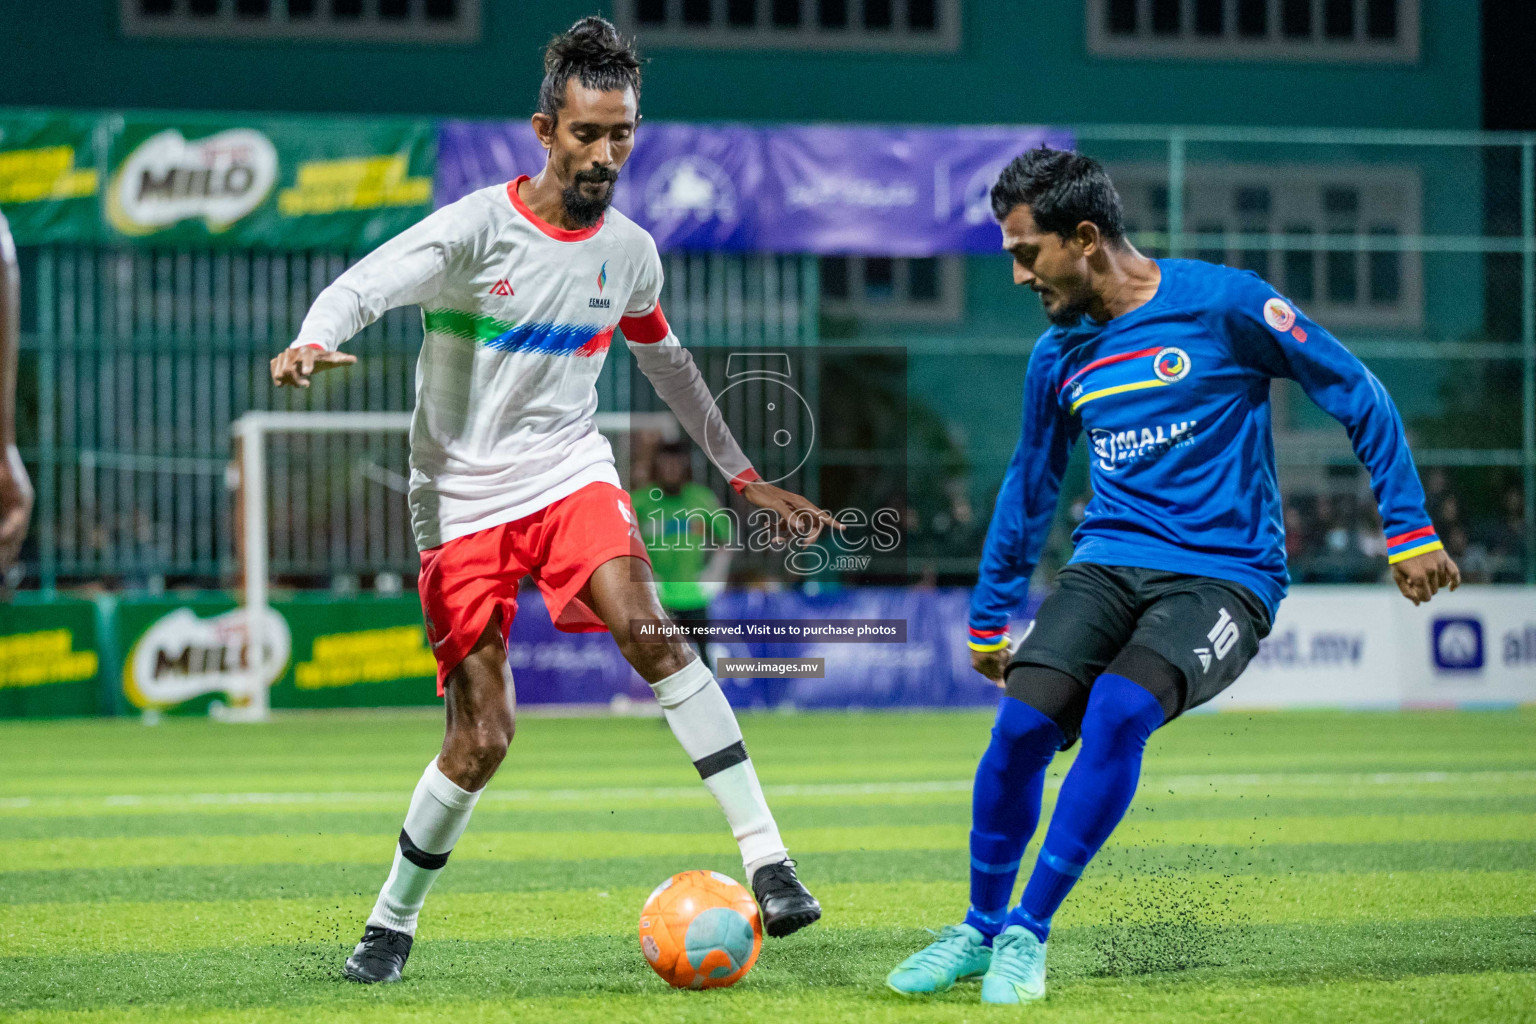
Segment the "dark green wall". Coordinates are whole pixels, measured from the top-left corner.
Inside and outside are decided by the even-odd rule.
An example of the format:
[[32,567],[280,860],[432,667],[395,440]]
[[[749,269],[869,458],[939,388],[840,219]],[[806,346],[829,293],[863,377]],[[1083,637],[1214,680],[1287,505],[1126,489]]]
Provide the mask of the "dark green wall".
[[[727,118],[928,122],[1115,122],[1476,128],[1480,119],[1478,5],[1458,0],[1422,0],[1422,58],[1416,66],[1247,62],[1127,61],[1087,56],[1083,4],[1077,1],[973,0],[964,7],[962,48],[952,55],[652,49],[644,107],[650,116],[671,119]],[[0,105],[175,108],[514,116],[530,113],[539,78],[542,42],[579,16],[614,5],[551,0],[485,0],[483,42],[473,46],[431,46],[152,41],[123,38],[118,29],[118,0],[0,0],[6,56],[0,71]]]
[[[964,8],[961,49],[952,55],[650,49],[643,109],[649,117],[673,120],[729,119],[935,123],[1125,123],[1476,129],[1481,122],[1479,6],[1466,0],[1421,0],[1421,58],[1415,65],[1109,60],[1088,56],[1082,0],[971,0]],[[0,0],[6,54],[0,69],[0,106],[15,105],[521,117],[531,112],[539,81],[541,48],[548,37],[595,8],[608,14],[614,5],[552,0],[484,0],[484,40],[476,46],[429,46],[147,41],[123,39],[118,30],[118,0]],[[863,340],[900,343],[921,334],[930,340],[913,359],[914,395],[952,419],[976,467],[973,491],[982,516],[1015,436],[1023,354],[1044,323],[1032,298],[1012,287],[1005,257],[968,260],[966,318],[960,325],[866,326]],[[1426,262],[1426,335],[1445,338],[1475,337],[1482,319],[1481,262],[1465,257]],[[1424,180],[1425,228],[1430,232],[1475,233],[1481,228],[1480,173],[1475,156],[1445,153]],[[1109,160],[1160,160],[1165,147],[1085,144],[1085,149]],[[946,336],[959,347],[980,338],[994,340],[989,355],[943,355]],[[1309,155],[1270,153],[1256,159],[1307,160]],[[1416,397],[1432,398],[1434,381],[1425,378]],[[1008,339],[1016,339],[1018,355],[1005,355]]]

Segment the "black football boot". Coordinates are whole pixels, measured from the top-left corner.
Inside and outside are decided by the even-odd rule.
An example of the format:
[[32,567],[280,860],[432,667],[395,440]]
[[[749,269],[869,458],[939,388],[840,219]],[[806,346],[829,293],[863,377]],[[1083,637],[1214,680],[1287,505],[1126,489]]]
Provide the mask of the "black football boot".
[[395,930],[373,926],[367,926],[363,937],[345,963],[344,972],[347,978],[364,984],[398,982],[413,944],[413,936]]
[[772,937],[785,937],[819,920],[821,913],[821,906],[796,876],[795,861],[787,860],[757,869],[752,880],[753,892],[761,908],[765,932]]

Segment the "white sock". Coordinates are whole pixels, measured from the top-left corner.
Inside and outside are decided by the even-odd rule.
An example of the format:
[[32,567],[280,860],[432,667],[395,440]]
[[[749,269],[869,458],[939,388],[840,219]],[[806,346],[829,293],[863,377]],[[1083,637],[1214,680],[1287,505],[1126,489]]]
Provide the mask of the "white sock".
[[392,869],[366,924],[414,934],[418,916],[428,892],[466,826],[472,811],[483,790],[473,792],[462,789],[441,772],[434,757],[415,788],[395,854]]
[[698,659],[677,672],[651,686],[673,732],[722,809],[741,850],[748,886],[758,868],[787,860],[787,852],[764,797],[751,761],[747,756],[737,720],[711,671]]

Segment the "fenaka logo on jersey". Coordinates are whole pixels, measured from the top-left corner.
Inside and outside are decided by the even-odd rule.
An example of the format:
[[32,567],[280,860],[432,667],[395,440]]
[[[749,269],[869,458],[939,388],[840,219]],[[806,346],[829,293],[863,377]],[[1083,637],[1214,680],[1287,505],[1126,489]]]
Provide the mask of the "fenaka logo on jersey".
[[250,129],[231,129],[191,142],[175,129],[167,129],[149,137],[129,154],[113,177],[108,190],[107,218],[118,231],[130,235],[148,235],[185,220],[202,219],[210,232],[221,233],[262,205],[276,182],[279,164],[276,148],[263,133]]
[[1088,431],[1095,460],[1102,470],[1112,472],[1131,462],[1160,455],[1174,447],[1192,442],[1198,420],[1191,419],[1153,427],[1134,428],[1118,431],[1094,427]]
[[[611,299],[607,298],[591,297],[589,301],[589,308],[609,309],[611,305]],[[601,295],[606,284],[607,278],[607,261],[602,264],[596,280],[598,290]]]

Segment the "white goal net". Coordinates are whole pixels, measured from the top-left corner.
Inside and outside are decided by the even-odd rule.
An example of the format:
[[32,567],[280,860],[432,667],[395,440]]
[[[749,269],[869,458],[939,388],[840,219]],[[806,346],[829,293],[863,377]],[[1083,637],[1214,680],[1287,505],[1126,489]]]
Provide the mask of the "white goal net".
[[[266,635],[271,625],[270,602],[274,586],[347,590],[371,581],[374,589],[389,592],[413,581],[419,564],[405,500],[409,476],[409,413],[263,411],[248,413],[233,423],[235,466],[231,482],[235,489],[235,545],[241,568],[247,653],[244,684],[219,715],[227,720],[264,720],[269,714],[268,689],[277,656],[275,638]],[[621,480],[630,482],[632,454],[647,447],[634,435],[641,434],[663,441],[680,437],[680,426],[670,413],[598,413],[595,424],[611,441]]]

